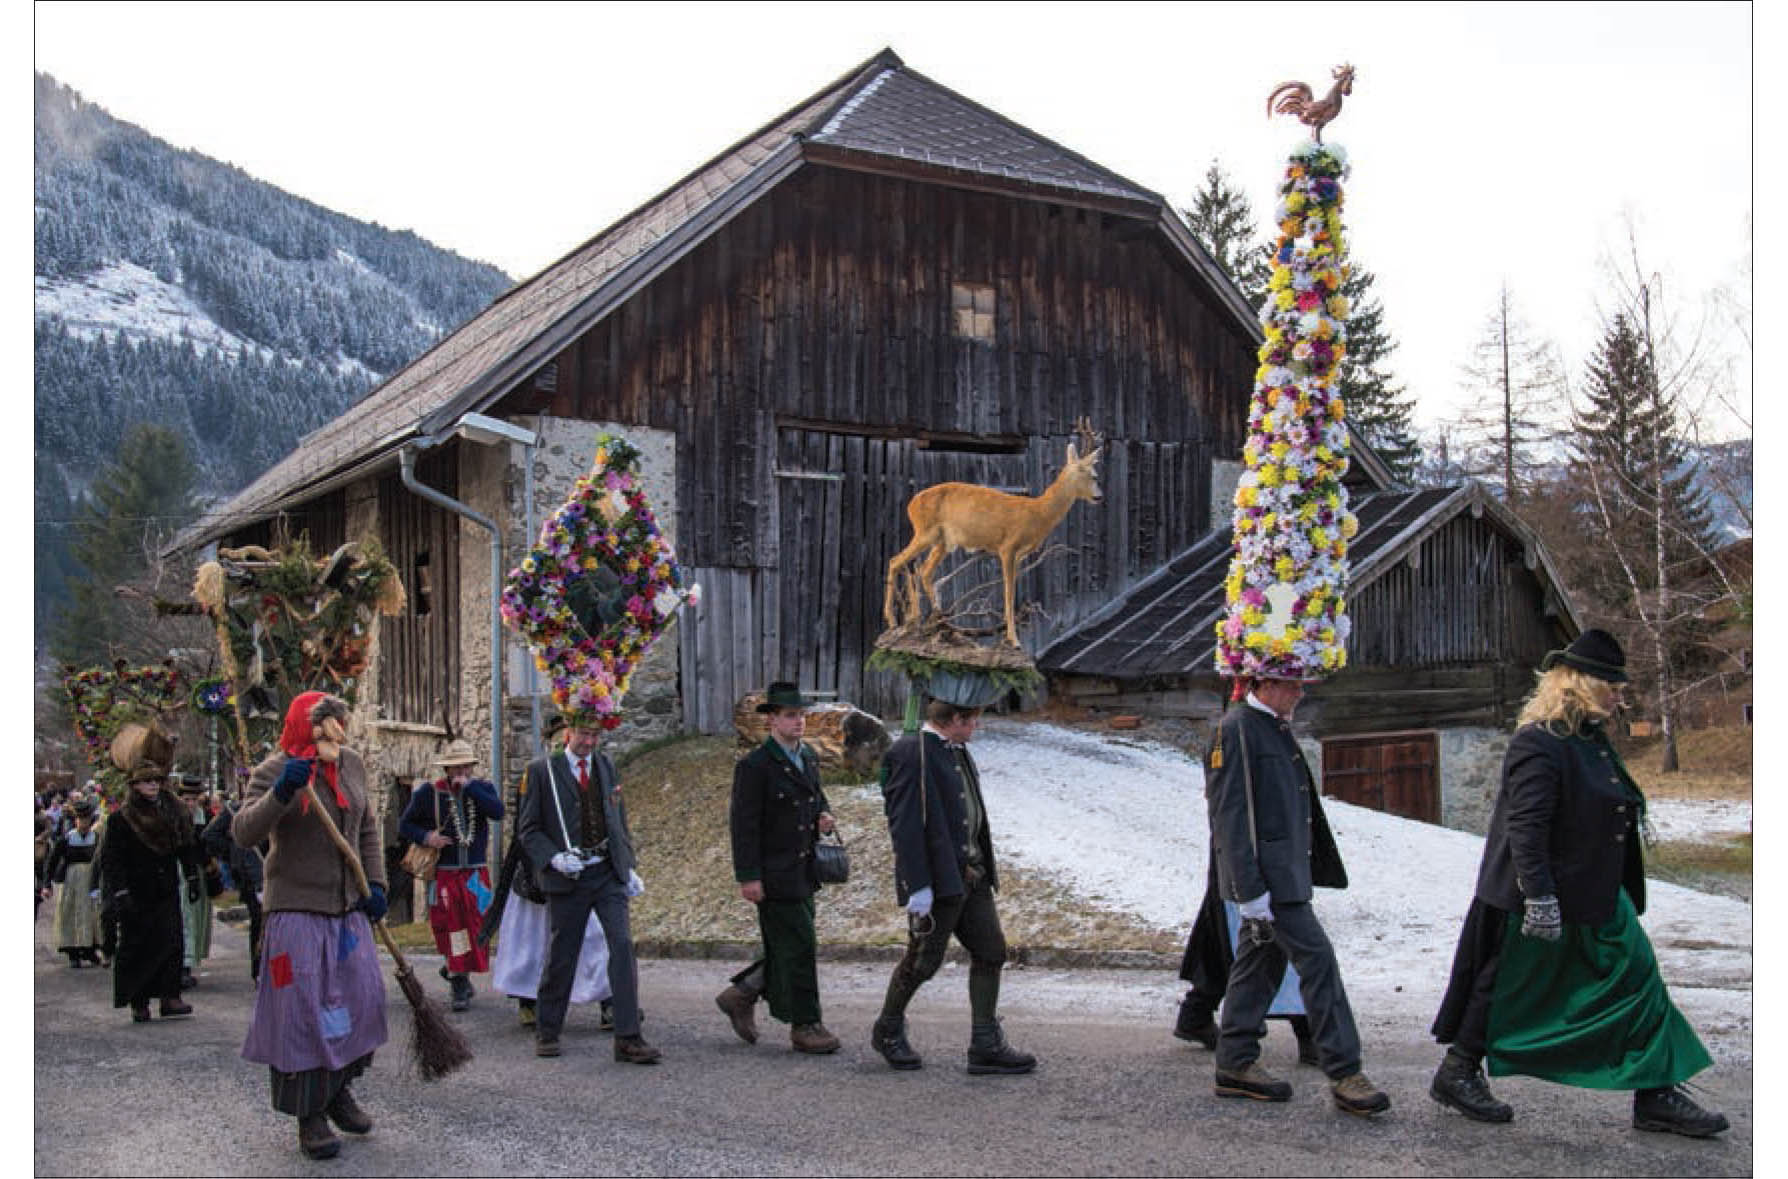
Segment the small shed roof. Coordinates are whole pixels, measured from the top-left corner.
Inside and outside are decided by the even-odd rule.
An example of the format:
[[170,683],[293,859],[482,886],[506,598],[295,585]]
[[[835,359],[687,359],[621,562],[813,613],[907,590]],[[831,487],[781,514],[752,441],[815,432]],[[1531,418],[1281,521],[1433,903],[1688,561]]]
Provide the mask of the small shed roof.
[[515,286],[330,422],[304,437],[293,451],[232,498],[215,506],[170,542],[167,553],[189,550],[395,462],[403,443],[449,430],[462,414],[487,407],[753,202],[807,162],[894,173],[1066,203],[1090,205],[1154,223],[1245,333],[1260,338],[1252,309],[1163,198],[911,70],[886,49],[724,151],[535,276]]
[[[1214,674],[1215,628],[1225,613],[1225,584],[1233,539],[1228,529],[1218,529],[1201,539],[1111,604],[1059,638],[1039,659],[1039,666],[1051,673],[1134,679]],[[1582,629],[1572,605],[1539,539],[1476,480],[1451,488],[1372,492],[1351,503],[1360,527],[1350,546],[1349,595],[1359,593],[1445,524],[1465,511],[1484,515],[1525,546],[1537,573],[1560,601],[1569,629]]]

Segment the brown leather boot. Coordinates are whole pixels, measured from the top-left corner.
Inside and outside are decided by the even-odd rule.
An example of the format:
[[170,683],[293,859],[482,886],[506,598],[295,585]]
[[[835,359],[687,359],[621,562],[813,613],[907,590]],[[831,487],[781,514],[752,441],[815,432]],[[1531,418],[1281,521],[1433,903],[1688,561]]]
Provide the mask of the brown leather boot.
[[298,1122],[299,1144],[304,1154],[311,1159],[325,1159],[334,1157],[340,1152],[341,1142],[329,1127],[326,1117],[319,1113],[300,1118]]
[[754,1009],[759,996],[756,992],[747,990],[735,983],[730,985],[716,997],[716,1005],[727,1016],[736,1035],[748,1044],[756,1044],[758,1037],[758,1031],[755,1024]]
[[821,1023],[815,1022],[808,1024],[794,1024],[791,1029],[791,1042],[794,1049],[799,1052],[811,1054],[829,1054],[840,1048],[840,1040]]
[[615,1059],[620,1062],[638,1064],[654,1064],[661,1058],[661,1052],[649,1044],[640,1035],[632,1036],[617,1036],[614,1046]]
[[342,1131],[362,1136],[373,1129],[373,1121],[357,1103],[347,1085],[343,1087],[325,1110],[329,1120]]

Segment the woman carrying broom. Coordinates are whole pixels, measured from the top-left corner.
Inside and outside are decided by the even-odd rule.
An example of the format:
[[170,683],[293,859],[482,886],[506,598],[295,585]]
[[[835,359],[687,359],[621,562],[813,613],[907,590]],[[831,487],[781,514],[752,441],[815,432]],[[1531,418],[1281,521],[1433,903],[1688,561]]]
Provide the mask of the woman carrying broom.
[[[387,1040],[384,984],[370,922],[382,918],[387,906],[379,821],[368,809],[366,764],[345,742],[348,708],[341,699],[314,691],[301,694],[289,705],[278,749],[255,767],[230,835],[242,848],[269,841],[264,867],[265,924],[256,1001],[242,1056],[270,1067],[272,1107],[297,1118],[300,1148],[311,1159],[335,1157],[341,1146],[329,1123],[352,1135],[369,1133],[373,1123],[356,1102],[348,1086],[370,1066],[373,1052]],[[357,854],[371,890],[365,897],[320,815],[310,815],[315,798]]]

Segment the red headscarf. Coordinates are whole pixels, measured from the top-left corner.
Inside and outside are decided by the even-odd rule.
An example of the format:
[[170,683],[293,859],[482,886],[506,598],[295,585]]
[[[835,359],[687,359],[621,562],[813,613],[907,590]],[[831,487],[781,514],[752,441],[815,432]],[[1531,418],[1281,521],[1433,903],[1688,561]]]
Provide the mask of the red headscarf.
[[[312,708],[327,696],[324,692],[310,691],[301,694],[292,701],[286,715],[279,743],[282,750],[290,757],[316,761],[318,753],[310,717]],[[334,793],[337,804],[345,811],[349,805],[349,801],[339,786],[337,765],[333,762],[317,762],[313,767],[312,781],[319,766]],[[309,796],[308,792],[301,800],[301,814],[308,814]]]

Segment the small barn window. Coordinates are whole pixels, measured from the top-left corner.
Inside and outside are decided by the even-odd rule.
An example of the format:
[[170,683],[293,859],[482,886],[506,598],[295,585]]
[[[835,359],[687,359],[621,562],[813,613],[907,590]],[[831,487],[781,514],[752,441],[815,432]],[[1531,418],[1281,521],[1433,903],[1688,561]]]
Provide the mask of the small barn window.
[[994,286],[984,284],[954,283],[952,287],[952,308],[955,334],[957,338],[983,343],[993,343],[996,333],[995,325],[996,293]]
[[413,561],[411,583],[413,591],[411,595],[412,611],[415,617],[426,617],[431,613],[433,592],[430,564],[430,555],[425,549],[416,553]]

